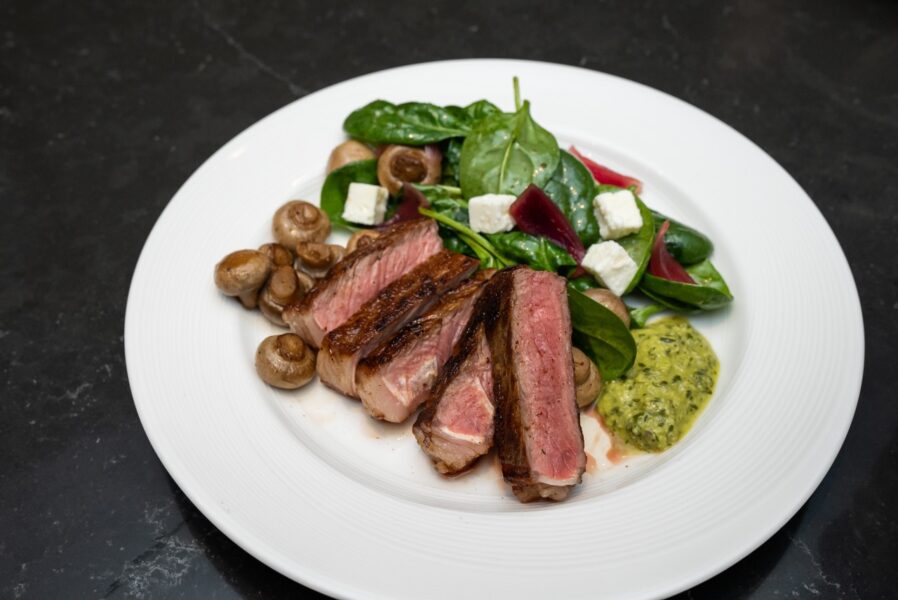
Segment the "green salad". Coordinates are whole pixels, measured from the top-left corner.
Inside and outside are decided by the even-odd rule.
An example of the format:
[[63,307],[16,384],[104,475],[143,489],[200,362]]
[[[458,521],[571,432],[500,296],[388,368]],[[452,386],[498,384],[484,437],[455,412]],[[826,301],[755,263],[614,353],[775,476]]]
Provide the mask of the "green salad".
[[[562,149],[554,135],[536,121],[530,102],[521,98],[517,78],[514,82],[514,110],[506,111],[485,99],[463,106],[442,106],[424,102],[394,103],[378,99],[350,113],[342,125],[351,140],[334,149],[319,203],[334,227],[352,231],[376,228],[419,216],[434,218],[447,248],[479,258],[482,268],[498,269],[521,264],[567,277],[574,346],[595,363],[607,390],[614,380],[631,375],[639,348],[632,331],[645,326],[651,316],[665,311],[682,314],[718,310],[734,300],[722,274],[711,262],[714,245],[707,235],[659,212],[642,198],[642,182],[597,163],[574,148]],[[618,433],[628,430],[626,424],[612,428]],[[640,412],[636,404],[625,413]]]

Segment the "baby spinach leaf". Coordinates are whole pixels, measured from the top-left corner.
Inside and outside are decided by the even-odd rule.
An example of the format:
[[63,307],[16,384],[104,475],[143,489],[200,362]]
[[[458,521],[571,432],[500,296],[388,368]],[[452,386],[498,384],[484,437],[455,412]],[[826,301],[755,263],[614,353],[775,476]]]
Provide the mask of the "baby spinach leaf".
[[576,266],[576,262],[567,252],[544,237],[531,235],[523,232],[514,231],[510,232],[487,235],[488,239],[501,254],[522,264],[526,264],[535,269],[556,272],[562,267]]
[[579,291],[584,292],[587,290],[599,287],[598,282],[591,276],[582,276],[575,278],[569,280],[568,285],[572,286]]
[[[637,232],[616,240],[627,252],[639,268],[626,289],[625,293],[632,291],[640,282],[650,259],[655,236],[654,220],[651,212],[634,191],[633,193],[643,221],[641,229]],[[597,194],[608,191],[616,191],[620,189],[615,186],[607,185],[598,185]]]
[[640,290],[655,301],[668,307],[681,312],[688,312],[692,310],[714,310],[724,306],[733,300],[733,296],[722,277],[708,259],[694,265],[688,266],[686,270],[696,283],[690,284],[672,281],[653,276],[649,273],[645,274],[640,285]]
[[344,129],[351,137],[372,143],[385,143],[415,145],[420,145],[439,142],[450,138],[467,136],[475,122],[500,110],[487,101],[482,100],[465,107],[451,106],[443,107],[428,103],[418,102],[408,102],[397,105],[383,100],[377,100],[352,112],[343,123]]
[[349,185],[354,182],[378,185],[377,170],[377,163],[375,159],[351,162],[331,172],[326,178],[321,191],[320,200],[320,207],[329,218],[333,226],[355,231],[365,227],[345,221],[342,216],[348,191]]
[[478,100],[466,106],[463,110],[471,124],[485,117],[500,113],[502,112],[496,105],[486,100]]
[[377,100],[352,112],[345,120],[343,125],[344,129],[351,137],[373,143],[386,143],[416,145],[438,142],[453,137],[466,135],[469,129],[468,117],[458,106],[448,109],[427,103],[410,102],[397,105],[383,100]]
[[459,165],[464,138],[458,137],[449,139],[443,152],[441,182],[447,184],[457,186],[459,181]]
[[627,308],[631,319],[631,327],[636,328],[640,328],[644,327],[649,318],[660,312],[664,311],[666,307],[656,303],[655,303],[633,308]]
[[696,230],[655,211],[652,211],[656,235],[665,220],[670,221],[670,225],[665,235],[665,245],[669,253],[681,264],[685,266],[698,263],[708,258],[713,251],[713,244],[707,236]]
[[636,352],[636,344],[629,330],[622,320],[611,311],[582,293],[569,283],[568,288],[568,296],[573,332],[573,342],[581,350],[597,365],[605,381],[617,378],[628,370],[635,360]]
[[585,246],[589,246],[597,241],[599,237],[599,229],[594,213],[592,202],[597,193],[595,180],[586,167],[571,154],[561,149],[559,164],[555,171],[545,185],[544,191],[562,211],[569,221]]
[[443,197],[431,199],[431,210],[446,216],[454,221],[464,225],[469,225],[469,219],[466,201],[460,199]]
[[495,113],[480,119],[466,138],[462,148],[460,163],[460,184],[466,198],[489,193],[505,193],[518,195],[532,182],[542,188],[556,170],[560,157],[558,145],[553,135],[539,125],[531,118],[529,101],[525,101],[516,113]]
[[477,258],[476,254],[470,246],[459,238],[456,232],[453,231],[446,228],[440,228],[439,231],[440,235],[443,239],[444,247],[449,250]]

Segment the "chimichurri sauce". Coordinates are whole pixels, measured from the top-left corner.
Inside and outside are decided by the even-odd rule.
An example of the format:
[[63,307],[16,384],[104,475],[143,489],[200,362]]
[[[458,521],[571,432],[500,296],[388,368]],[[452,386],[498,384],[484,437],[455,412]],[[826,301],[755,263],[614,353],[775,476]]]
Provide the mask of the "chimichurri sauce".
[[632,332],[637,345],[637,354],[633,367],[624,375],[618,379],[607,382],[598,403],[598,409],[608,427],[627,444],[648,452],[660,452],[670,447],[684,435],[712,396],[719,370],[719,362],[708,341],[683,317],[671,317],[659,320]]

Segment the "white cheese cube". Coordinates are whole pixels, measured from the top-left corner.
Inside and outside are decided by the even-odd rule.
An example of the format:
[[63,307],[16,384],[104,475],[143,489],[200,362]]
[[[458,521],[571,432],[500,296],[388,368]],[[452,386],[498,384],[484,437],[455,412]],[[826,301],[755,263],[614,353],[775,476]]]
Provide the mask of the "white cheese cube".
[[516,199],[515,195],[499,194],[487,194],[471,198],[468,203],[470,227],[475,231],[481,233],[496,233],[510,231],[516,223],[509,213],[510,206]]
[[638,266],[623,247],[615,241],[604,241],[590,246],[582,262],[582,267],[591,274],[603,285],[615,294],[619,296],[623,294],[638,271]]
[[594,210],[602,238],[608,240],[617,239],[639,231],[644,223],[634,196],[630,189],[617,190],[619,191],[604,192],[597,195],[593,201]]
[[383,223],[389,194],[386,188],[375,185],[354,182],[349,185],[347,197],[342,215],[345,220],[355,223],[367,225],[377,225]]

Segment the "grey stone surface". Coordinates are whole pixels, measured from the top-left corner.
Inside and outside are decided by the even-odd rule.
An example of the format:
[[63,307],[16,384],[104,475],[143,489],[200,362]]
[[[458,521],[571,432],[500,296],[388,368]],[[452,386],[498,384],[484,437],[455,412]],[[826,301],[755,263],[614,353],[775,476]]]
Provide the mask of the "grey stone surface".
[[370,3],[216,1],[124,3],[9,0],[0,4],[0,373],[0,598],[264,598],[298,595],[303,589],[238,549],[197,511],[167,476],[142,431],[130,395],[123,357],[123,318],[130,277],[145,237],[176,189],[213,151],[248,125],[299,96],[353,76],[401,64],[458,57],[516,57],[579,65],[633,79],[677,96],[718,117],[758,143],[788,170],[815,200],[845,249],[859,288],[867,332],[866,375],[854,424],[832,470],[802,510],[762,547],[730,569],[683,595],[687,598],[886,598],[896,596],[896,511],[898,277],[896,197],[898,186],[898,4],[884,1],[567,2],[394,2],[379,8]]

